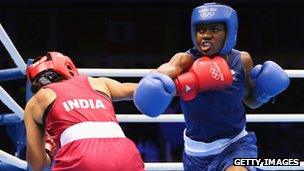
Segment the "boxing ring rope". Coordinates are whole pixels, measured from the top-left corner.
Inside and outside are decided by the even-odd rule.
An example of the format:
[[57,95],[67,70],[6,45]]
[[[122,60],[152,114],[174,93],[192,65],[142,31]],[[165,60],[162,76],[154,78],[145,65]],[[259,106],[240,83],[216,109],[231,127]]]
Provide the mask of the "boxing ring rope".
[[[179,122],[185,122],[183,114],[164,114],[154,118],[152,118],[142,114],[117,114],[117,119],[118,117],[119,122],[139,123],[147,123],[174,122],[174,123]],[[247,122],[304,122],[304,114],[285,114],[281,113],[283,114],[247,114],[246,116]]]
[[[78,70],[80,74],[84,74],[95,77],[101,76],[108,77],[143,77],[148,74],[148,73],[152,71],[152,69],[96,69],[80,68]],[[304,76],[304,71],[303,74]]]
[[[85,74],[91,76],[95,76],[114,77],[142,77],[144,76],[153,70],[154,69],[96,69],[80,68],[78,70],[80,74]],[[304,78],[304,70],[284,70],[289,77],[292,78]]]
[[5,161],[5,162],[13,165],[17,167],[25,170],[27,167],[27,162],[16,157],[8,153],[1,150],[0,151],[0,161]]
[[26,66],[26,64],[17,50],[9,37],[4,29],[0,23],[0,39],[3,44],[17,66],[20,72],[24,74],[25,74]]
[[[18,105],[8,93],[0,86],[0,100],[10,109],[15,113],[9,114],[5,114],[8,115],[14,115],[18,117],[16,121],[17,122],[21,121],[23,120],[23,116],[24,112],[22,108]],[[4,122],[6,121],[5,117],[4,119],[0,119]],[[1,121],[0,123],[1,125]]]
[[[183,170],[183,164],[178,162],[161,162],[159,163],[145,163],[145,170],[152,171],[165,171],[163,170],[170,171],[178,171]],[[304,162],[300,162],[300,166],[260,166],[256,167],[259,169],[266,170],[303,170],[304,168]]]
[[[3,44],[7,50],[13,60],[17,66],[17,68],[7,69],[0,70],[0,81],[5,80],[9,80],[23,78],[25,77],[25,73],[26,65],[24,61],[17,50],[7,34],[0,23],[0,39]],[[82,68],[78,70],[81,74],[85,74],[89,76],[121,77],[142,77],[152,71],[152,69],[94,69]],[[120,122],[184,122],[184,118],[182,114],[164,114],[159,116],[155,118],[150,118],[142,114],[138,115],[134,114],[130,115],[121,114],[117,114],[117,117]],[[304,114],[250,114],[246,116],[248,122],[304,122]],[[11,109],[14,113],[10,114],[4,114],[7,116],[0,118],[0,125],[3,120],[14,121],[18,122],[23,120],[23,115],[24,111],[11,97],[0,85],[0,99],[7,107]],[[167,162],[163,163],[159,163],[155,162],[151,163],[147,162],[145,164],[145,170],[183,170],[183,166],[181,162],[173,163]],[[27,166],[27,162],[5,152],[0,149],[0,161],[5,162],[20,168],[26,170]],[[304,170],[304,164],[302,161],[299,166],[262,166],[257,168],[263,169],[272,170]],[[290,78],[304,78],[304,70],[284,70]],[[17,119],[11,119],[17,116]]]

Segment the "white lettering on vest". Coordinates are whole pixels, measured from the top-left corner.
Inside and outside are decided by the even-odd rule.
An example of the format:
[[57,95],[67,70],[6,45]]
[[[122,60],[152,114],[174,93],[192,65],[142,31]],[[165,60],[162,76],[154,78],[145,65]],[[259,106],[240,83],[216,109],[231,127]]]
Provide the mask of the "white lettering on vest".
[[[84,99],[77,99],[79,100],[80,108],[89,108],[90,105],[89,104],[88,100]],[[91,107],[91,108],[95,108],[93,107],[95,106]]]
[[70,111],[74,109],[81,108],[86,109],[90,108],[91,109],[106,109],[106,108],[102,101],[99,99],[93,100],[95,99],[72,99],[74,100],[69,100],[65,101],[62,103],[64,108],[66,111]]

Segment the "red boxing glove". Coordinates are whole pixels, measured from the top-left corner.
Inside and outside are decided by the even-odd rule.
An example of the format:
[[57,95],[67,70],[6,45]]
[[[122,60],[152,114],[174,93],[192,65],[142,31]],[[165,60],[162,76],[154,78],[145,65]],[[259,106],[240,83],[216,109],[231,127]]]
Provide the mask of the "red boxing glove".
[[56,144],[51,136],[46,132],[44,139],[45,137],[45,148],[46,152],[49,156],[51,159],[52,161],[53,159],[56,148]]
[[219,56],[215,56],[214,58],[210,58],[205,56],[196,60],[193,64],[189,71],[180,75],[174,80],[176,87],[177,93],[182,99],[187,101],[191,100],[195,98],[198,92],[202,92],[212,90],[220,90],[228,87],[232,84],[233,78],[232,80],[232,75],[229,67],[224,58]]

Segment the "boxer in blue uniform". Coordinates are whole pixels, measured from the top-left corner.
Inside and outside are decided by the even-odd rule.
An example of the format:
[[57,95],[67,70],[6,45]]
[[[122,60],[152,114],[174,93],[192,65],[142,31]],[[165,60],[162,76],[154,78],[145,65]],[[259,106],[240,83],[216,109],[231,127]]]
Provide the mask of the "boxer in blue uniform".
[[140,111],[148,116],[155,117],[164,112],[167,107],[175,95],[180,96],[180,105],[186,121],[186,128],[184,132],[184,138],[185,144],[183,159],[184,169],[190,171],[197,171],[208,170],[212,171],[219,170],[233,171],[240,170],[256,170],[252,167],[233,166],[233,158],[257,158],[257,154],[256,137],[254,133],[246,131],[246,118],[243,103],[254,109],[259,107],[287,88],[290,82],[288,77],[281,67],[273,61],[267,61],[254,67],[251,56],[246,52],[233,49],[236,43],[238,24],[237,14],[235,10],[228,6],[215,3],[207,3],[194,9],[191,18],[191,35],[194,47],[186,52],[176,53],[169,62],[162,65],[156,70],[159,72],[153,72],[144,77],[140,82],[135,92],[134,99],[135,104]]

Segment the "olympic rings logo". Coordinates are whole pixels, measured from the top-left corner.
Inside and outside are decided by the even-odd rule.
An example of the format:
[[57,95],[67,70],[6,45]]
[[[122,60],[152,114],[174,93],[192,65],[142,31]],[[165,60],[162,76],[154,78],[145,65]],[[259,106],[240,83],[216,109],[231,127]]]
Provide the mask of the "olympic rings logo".
[[202,9],[201,10],[200,8],[199,13],[202,18],[206,18],[214,16],[216,11],[218,10],[215,8],[207,8],[209,9],[204,8]]
[[203,18],[212,17],[214,14],[214,12],[209,11],[205,11],[201,13],[200,12],[200,16]]
[[212,64],[209,70],[211,74],[212,77],[216,80],[224,81],[224,77],[221,71],[219,66],[218,66],[215,62],[213,66]]

